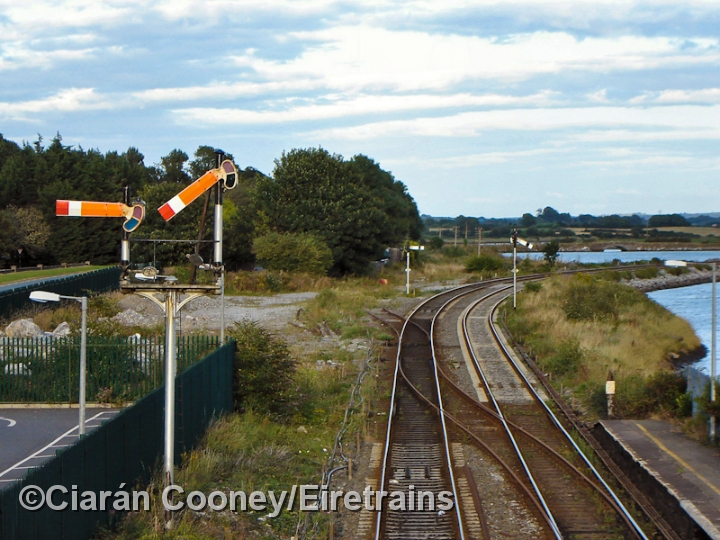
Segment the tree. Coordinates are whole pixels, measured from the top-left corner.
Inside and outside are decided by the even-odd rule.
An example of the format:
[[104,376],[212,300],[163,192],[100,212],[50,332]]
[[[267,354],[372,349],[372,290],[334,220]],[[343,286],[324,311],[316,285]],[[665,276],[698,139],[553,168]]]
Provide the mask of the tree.
[[268,232],[310,233],[324,241],[332,251],[334,274],[361,273],[367,269],[369,261],[381,257],[386,246],[399,243],[408,237],[419,239],[423,227],[415,204],[403,185],[365,156],[357,156],[348,161],[321,148],[293,149],[276,161],[272,178],[258,178],[254,199],[258,214],[258,229]]
[[533,215],[529,213],[524,213],[521,219],[521,225],[523,228],[527,228],[532,226],[536,224],[537,220]]
[[188,155],[180,149],[173,149],[168,155],[161,158],[161,162],[164,173],[163,181],[178,183],[187,183],[190,179],[185,167],[185,164],[189,159]]
[[678,214],[668,214],[664,215],[654,215],[648,219],[648,227],[654,228],[659,227],[690,227],[691,225],[685,218]]
[[544,254],[545,260],[551,267],[555,265],[558,255],[560,249],[560,245],[557,240],[553,240],[543,246],[541,250]]

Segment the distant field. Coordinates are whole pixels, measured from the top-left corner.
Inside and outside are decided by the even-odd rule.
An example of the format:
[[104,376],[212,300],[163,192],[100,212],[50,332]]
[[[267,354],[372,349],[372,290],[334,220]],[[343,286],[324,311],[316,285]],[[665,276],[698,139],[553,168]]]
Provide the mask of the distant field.
[[[720,236],[720,228],[714,227],[658,227],[657,230],[660,231],[695,234],[701,236],[707,236],[711,235]],[[592,234],[593,229],[587,229],[587,233],[584,228],[569,228],[576,234]],[[630,234],[631,229],[602,229],[605,230],[611,230],[618,233],[625,233]]]
[[106,266],[80,266],[82,267],[62,268],[46,270],[40,270],[26,271],[14,273],[0,274],[0,284],[5,284],[49,277],[53,277],[62,275],[71,274],[82,273],[103,268]]
[[702,236],[710,236],[708,235],[720,236],[720,228],[716,227],[659,227],[657,231],[663,231],[696,234]]

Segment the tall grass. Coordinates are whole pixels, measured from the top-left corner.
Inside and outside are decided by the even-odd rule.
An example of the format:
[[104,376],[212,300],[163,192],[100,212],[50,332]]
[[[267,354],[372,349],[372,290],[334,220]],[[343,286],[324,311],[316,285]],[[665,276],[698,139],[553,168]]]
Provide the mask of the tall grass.
[[624,285],[581,274],[572,277],[558,276],[546,280],[540,290],[526,292],[518,297],[518,309],[507,318],[509,330],[538,360],[542,367],[564,386],[575,388],[576,396],[599,415],[604,407],[604,384],[610,371],[614,375],[618,388],[617,400],[619,409],[631,415],[648,413],[652,406],[635,407],[632,402],[638,400],[638,389],[673,371],[675,359],[698,348],[701,344],[689,323],[666,310],[636,290]]

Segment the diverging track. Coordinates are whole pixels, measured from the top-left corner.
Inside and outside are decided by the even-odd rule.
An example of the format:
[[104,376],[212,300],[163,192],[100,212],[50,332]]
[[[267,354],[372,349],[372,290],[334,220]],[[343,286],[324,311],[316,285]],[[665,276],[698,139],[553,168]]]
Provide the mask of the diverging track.
[[417,501],[417,491],[432,492],[434,502],[442,500],[441,492],[449,492],[455,503],[452,509],[439,509],[426,504],[422,510],[394,509],[385,502],[377,516],[375,539],[396,539],[585,538],[590,539],[647,538],[625,508],[574,442],[563,425],[544,403],[545,395],[537,391],[535,378],[514,360],[496,332],[492,321],[497,304],[509,293],[506,280],[495,280],[444,292],[423,302],[406,319],[387,312],[380,319],[398,332],[399,343],[380,485],[385,492],[400,491]]

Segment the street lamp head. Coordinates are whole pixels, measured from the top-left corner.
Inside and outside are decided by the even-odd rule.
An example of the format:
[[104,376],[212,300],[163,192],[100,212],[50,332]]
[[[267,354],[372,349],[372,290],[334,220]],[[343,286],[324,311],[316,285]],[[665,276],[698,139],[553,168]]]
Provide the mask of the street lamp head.
[[41,303],[52,302],[59,302],[61,297],[60,295],[55,293],[43,291],[32,291],[29,296],[30,300]]

